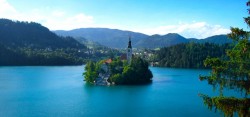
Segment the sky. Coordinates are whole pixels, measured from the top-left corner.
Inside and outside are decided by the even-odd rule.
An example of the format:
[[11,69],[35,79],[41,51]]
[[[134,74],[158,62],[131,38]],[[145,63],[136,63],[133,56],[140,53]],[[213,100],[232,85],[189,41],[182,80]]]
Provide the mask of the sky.
[[31,21],[40,23],[51,30],[69,30],[81,28],[97,27],[127,30],[144,33],[149,35],[158,34],[163,35],[169,33],[178,33],[187,38],[198,38],[200,39],[215,35],[230,33],[230,27],[237,27],[247,29],[248,27],[244,22],[243,17],[248,16],[246,4],[247,0],[0,0],[0,18],[5,18],[22,21]]

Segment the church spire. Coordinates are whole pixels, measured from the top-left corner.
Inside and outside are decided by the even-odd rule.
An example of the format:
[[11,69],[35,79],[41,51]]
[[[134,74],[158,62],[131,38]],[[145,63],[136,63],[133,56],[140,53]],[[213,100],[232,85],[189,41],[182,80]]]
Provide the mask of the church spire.
[[131,41],[131,36],[129,36],[128,48],[131,48],[132,50]]
[[130,65],[132,58],[132,51],[131,40],[131,36],[129,36],[129,40],[127,50],[127,60]]

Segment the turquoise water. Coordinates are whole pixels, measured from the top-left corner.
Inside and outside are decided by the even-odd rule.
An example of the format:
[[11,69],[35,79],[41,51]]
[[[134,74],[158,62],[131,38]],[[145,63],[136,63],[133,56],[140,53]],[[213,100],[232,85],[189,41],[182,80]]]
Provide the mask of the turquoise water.
[[211,95],[218,95],[212,91],[212,87],[205,82],[200,82],[198,79],[199,74],[209,74],[208,70],[179,69],[165,68],[150,68],[153,73],[154,77],[153,83],[149,85],[133,86],[94,86],[85,84],[82,75],[84,66],[69,66],[61,67],[0,67],[0,117],[61,117],[65,116],[70,117],[83,117],[100,116],[107,117],[122,117],[133,116],[148,117],[146,116],[163,117],[213,117],[220,116],[220,113],[215,113],[207,109],[202,100],[198,95],[198,93],[205,93]]

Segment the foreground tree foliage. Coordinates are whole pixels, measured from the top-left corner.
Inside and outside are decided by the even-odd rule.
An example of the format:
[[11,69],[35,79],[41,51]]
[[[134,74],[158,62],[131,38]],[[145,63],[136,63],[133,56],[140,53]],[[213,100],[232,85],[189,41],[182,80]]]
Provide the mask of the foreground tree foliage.
[[[219,87],[220,92],[220,96],[214,97],[209,97],[208,95],[200,94],[203,99],[205,104],[212,110],[213,109],[222,111],[226,116],[231,117],[234,115],[234,112],[237,112],[240,117],[250,117],[250,101],[249,97],[250,91],[250,51],[249,32],[242,29],[231,27],[231,33],[227,36],[235,41],[235,45],[232,49],[227,51],[228,60],[225,60],[217,58],[208,58],[204,61],[205,66],[212,66],[212,71],[210,76],[200,76],[200,80],[206,80],[211,86],[212,84],[214,88]],[[223,89],[225,88],[232,89],[238,91],[245,96],[242,97],[227,97],[223,95]],[[245,21],[250,27],[250,17],[245,17]],[[250,6],[250,1],[248,1],[246,6]]]

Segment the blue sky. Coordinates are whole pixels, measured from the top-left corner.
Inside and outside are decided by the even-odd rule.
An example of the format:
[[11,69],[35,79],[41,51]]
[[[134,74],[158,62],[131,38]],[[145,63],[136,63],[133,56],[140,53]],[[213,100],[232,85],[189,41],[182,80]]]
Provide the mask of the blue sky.
[[230,26],[238,27],[247,29],[247,27],[243,21],[243,17],[247,16],[246,0],[0,0],[0,18],[7,18],[15,20],[28,21],[35,21],[47,27],[51,30],[69,30],[77,28],[92,27],[102,27],[128,30],[145,33],[150,35],[157,34],[178,33],[189,38],[195,37],[196,38],[204,38],[209,36],[228,33]]

